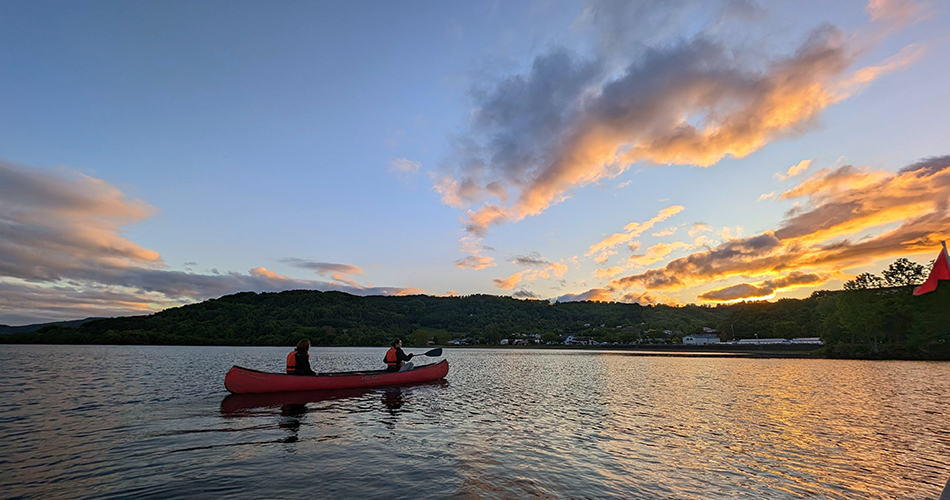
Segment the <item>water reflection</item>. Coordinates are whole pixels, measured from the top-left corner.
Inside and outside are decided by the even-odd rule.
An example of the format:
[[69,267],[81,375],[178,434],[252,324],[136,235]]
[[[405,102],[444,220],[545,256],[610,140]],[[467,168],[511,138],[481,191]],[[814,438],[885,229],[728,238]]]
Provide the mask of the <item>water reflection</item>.
[[[587,351],[446,349],[452,368],[447,382],[420,386],[223,397],[222,376],[233,363],[264,367],[287,354],[283,349],[66,346],[0,346],[0,459],[0,498],[281,498],[316,492],[326,498],[384,498],[399,490],[419,500],[450,498],[766,498],[775,499],[938,498],[950,470],[950,364],[933,363],[637,357]],[[378,364],[384,350],[340,348],[318,353],[331,369]],[[61,370],[50,370],[40,359],[60,359]],[[289,464],[315,464],[306,470]]]
[[227,418],[246,416],[248,411],[260,408],[281,407],[283,413],[285,408],[291,412],[297,412],[301,415],[307,411],[307,404],[340,399],[357,398],[374,391],[374,389],[349,389],[345,390],[332,390],[253,394],[229,394],[221,402],[221,415]]

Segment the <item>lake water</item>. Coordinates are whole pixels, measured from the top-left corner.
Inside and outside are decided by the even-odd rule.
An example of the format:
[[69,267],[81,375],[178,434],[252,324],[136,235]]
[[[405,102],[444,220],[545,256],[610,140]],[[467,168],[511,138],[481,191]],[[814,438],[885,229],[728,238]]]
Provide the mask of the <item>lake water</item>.
[[[936,499],[950,475],[950,363],[631,356],[618,351],[445,349],[451,369],[444,383],[303,397],[229,398],[222,381],[231,364],[279,372],[289,348],[78,346],[0,346],[0,498],[229,498],[610,498],[703,499],[707,498]],[[315,348],[313,366],[318,372],[381,368],[383,348]]]

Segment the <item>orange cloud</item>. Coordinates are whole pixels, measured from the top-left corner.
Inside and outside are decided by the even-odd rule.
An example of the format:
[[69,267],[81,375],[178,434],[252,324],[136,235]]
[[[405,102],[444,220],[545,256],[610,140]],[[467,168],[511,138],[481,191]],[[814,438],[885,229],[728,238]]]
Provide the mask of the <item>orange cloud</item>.
[[692,225],[688,232],[689,237],[694,237],[698,234],[705,232],[710,232],[714,229],[709,225],[701,222],[697,222]]
[[595,276],[601,279],[607,279],[612,278],[624,270],[624,268],[620,266],[615,266],[605,269],[597,269],[593,272]]
[[250,270],[249,274],[253,276],[263,276],[271,279],[278,280],[284,280],[288,279],[287,276],[278,274],[275,272],[267,269],[263,267],[258,267]]
[[[532,217],[569,197],[572,189],[618,176],[636,162],[707,167],[727,157],[743,158],[773,140],[809,130],[825,108],[845,99],[884,74],[907,66],[920,58],[923,50],[914,45],[882,63],[850,70],[863,48],[848,45],[855,41],[836,28],[826,25],[816,28],[794,53],[761,64],[761,60],[705,37],[645,50],[641,59],[631,61],[620,75],[603,72],[609,65],[598,59],[585,60],[561,48],[536,58],[529,73],[504,79],[492,91],[479,92],[470,132],[453,142],[454,153],[445,166],[450,172],[434,185],[447,205],[470,208],[463,222],[469,234],[484,235],[490,226]],[[894,0],[868,6],[874,17],[894,16],[903,11]],[[604,239],[605,248],[629,241],[629,235],[619,233]],[[807,160],[789,169],[786,176],[798,174],[808,166]]]
[[681,248],[690,248],[689,244],[682,242],[674,242],[672,243],[659,243],[648,248],[645,254],[636,254],[632,255],[628,258],[628,262],[637,265],[644,266],[652,264],[661,260],[674,251]]
[[811,160],[802,160],[797,164],[790,167],[785,174],[777,173],[776,172],[775,177],[781,180],[786,180],[790,178],[798,175],[805,171],[810,166]]
[[611,249],[618,245],[627,243],[634,239],[653,227],[658,223],[666,220],[682,211],[685,207],[678,205],[674,205],[660,210],[656,216],[643,223],[631,222],[624,227],[624,233],[615,233],[606,237],[602,240],[590,246],[586,256],[595,255],[594,260],[599,263],[605,262],[610,255],[617,254]]
[[[790,211],[777,229],[755,236],[727,240],[716,247],[673,260],[661,268],[615,279],[608,286],[619,289],[642,286],[650,290],[678,290],[714,281],[743,276],[768,278],[765,282],[754,285],[739,285],[709,292],[706,298],[718,300],[723,297],[753,296],[764,288],[778,291],[792,285],[781,281],[781,276],[790,271],[825,277],[857,266],[870,265],[881,259],[931,252],[941,240],[950,238],[950,156],[922,160],[895,173],[869,171],[847,166],[817,172],[783,195],[784,199],[805,198],[805,202]],[[862,235],[856,242],[847,238]]]
[[607,288],[595,288],[579,294],[567,294],[557,297],[556,301],[561,302],[574,302],[583,301],[606,302],[614,301],[613,292]]
[[703,293],[698,298],[708,301],[730,301],[746,299],[755,299],[771,297],[776,293],[791,288],[821,284],[827,281],[829,277],[816,274],[808,274],[798,271],[794,271],[783,277],[764,281],[757,284],[743,283],[713,290]]
[[462,269],[467,268],[475,270],[479,270],[496,265],[493,258],[484,254],[484,252],[493,249],[482,244],[482,239],[474,236],[465,236],[460,241],[460,249],[465,252],[471,255],[455,261],[455,266]]
[[568,269],[566,265],[562,263],[548,263],[547,267],[540,269],[527,269],[513,274],[505,278],[492,280],[496,287],[508,290],[512,289],[520,283],[534,281],[538,279],[547,279],[553,276],[559,278],[564,276]]

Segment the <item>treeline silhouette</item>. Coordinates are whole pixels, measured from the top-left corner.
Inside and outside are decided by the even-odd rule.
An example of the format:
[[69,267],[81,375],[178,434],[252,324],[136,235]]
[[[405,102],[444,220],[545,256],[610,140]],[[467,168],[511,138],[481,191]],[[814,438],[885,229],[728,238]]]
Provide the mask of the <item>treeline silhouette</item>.
[[445,344],[454,338],[469,338],[472,343],[491,344],[520,335],[539,334],[546,342],[555,342],[567,335],[590,337],[599,342],[627,344],[675,343],[688,334],[702,332],[704,327],[718,329],[723,341],[757,337],[821,337],[826,344],[825,353],[829,356],[920,359],[950,359],[950,285],[919,297],[912,296],[913,285],[893,286],[865,278],[862,282],[881,286],[847,285],[843,291],[817,291],[807,298],[707,306],[692,305],[678,306],[593,302],[553,303],[488,295],[453,297],[418,296],[355,296],[344,293],[299,290],[276,293],[240,293],[147,315],[93,320],[74,328],[54,324],[30,333],[1,335],[0,343],[212,345],[292,345],[304,336],[316,346],[381,346],[397,335],[410,345]]

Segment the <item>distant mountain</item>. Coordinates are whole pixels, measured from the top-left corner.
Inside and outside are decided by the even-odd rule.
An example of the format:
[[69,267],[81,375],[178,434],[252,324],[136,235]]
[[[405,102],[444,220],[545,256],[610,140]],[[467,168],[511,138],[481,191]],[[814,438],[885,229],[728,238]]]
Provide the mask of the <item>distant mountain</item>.
[[408,345],[447,344],[453,339],[470,339],[469,343],[496,344],[505,339],[541,338],[544,342],[557,342],[569,335],[588,337],[599,343],[678,343],[685,335],[718,329],[721,339],[821,337],[832,356],[886,359],[950,359],[950,325],[946,311],[950,310],[950,285],[919,297],[912,295],[913,286],[814,292],[808,298],[702,306],[694,305],[675,306],[596,302],[551,303],[543,300],[520,300],[505,296],[475,295],[458,297],[412,296],[356,296],[340,292],[297,290],[274,293],[245,292],[171,309],[150,315],[85,320],[4,328],[0,343],[61,344],[241,345],[291,346],[306,337],[316,346],[384,346],[397,335]]
[[19,333],[29,333],[34,332],[46,326],[59,326],[69,328],[77,328],[88,322],[101,319],[103,318],[92,317],[83,319],[57,322],[41,323],[17,326],[0,325],[0,335]]

